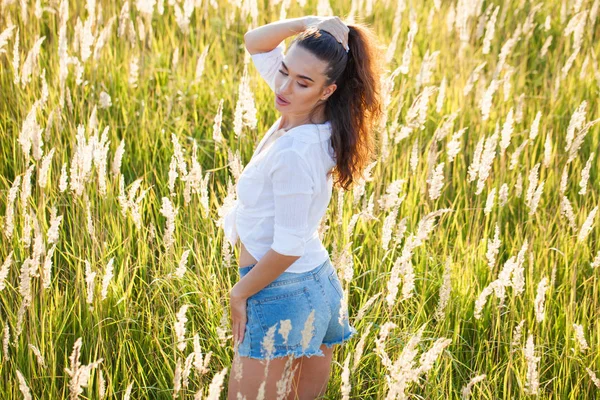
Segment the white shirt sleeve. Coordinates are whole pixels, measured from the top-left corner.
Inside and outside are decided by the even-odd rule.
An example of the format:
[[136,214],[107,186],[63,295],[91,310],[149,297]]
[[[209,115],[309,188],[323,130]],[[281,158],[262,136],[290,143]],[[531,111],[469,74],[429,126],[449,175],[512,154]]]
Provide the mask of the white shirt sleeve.
[[268,173],[272,183],[274,198],[274,235],[272,249],[283,255],[302,256],[305,251],[305,245],[308,238],[308,221],[310,205],[314,191],[314,182],[310,172],[309,166],[302,156],[295,150],[289,148],[280,151],[274,156],[272,165]]
[[274,79],[284,57],[283,53],[284,49],[284,42],[282,41],[279,45],[269,52],[257,53],[250,55],[256,68],[261,76],[268,84],[272,91],[274,91]]

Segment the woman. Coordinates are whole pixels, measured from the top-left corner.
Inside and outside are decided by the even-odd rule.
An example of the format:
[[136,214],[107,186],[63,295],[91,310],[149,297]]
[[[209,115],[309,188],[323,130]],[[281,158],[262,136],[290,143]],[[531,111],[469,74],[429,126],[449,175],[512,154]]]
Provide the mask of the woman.
[[[231,290],[230,301],[235,354],[229,382],[228,399],[256,399],[260,392],[266,398],[313,399],[326,393],[334,344],[344,343],[357,332],[349,325],[347,310],[342,306],[343,291],[335,269],[317,231],[330,200],[333,186],[331,176],[334,171],[342,188],[348,189],[353,180],[371,160],[372,129],[382,112],[379,94],[379,48],[371,31],[362,24],[345,25],[338,17],[308,16],[277,21],[248,31],[244,37],[246,46],[258,71],[275,94],[275,106],[281,115],[263,137],[236,184],[238,199],[225,218],[225,234],[234,246],[240,238],[239,280]],[[284,57],[282,41],[291,34],[298,34]]]

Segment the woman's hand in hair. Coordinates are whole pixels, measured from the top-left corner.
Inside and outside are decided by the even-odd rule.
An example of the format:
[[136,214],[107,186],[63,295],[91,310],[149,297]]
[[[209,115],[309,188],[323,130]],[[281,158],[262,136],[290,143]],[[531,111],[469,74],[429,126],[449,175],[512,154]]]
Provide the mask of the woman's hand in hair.
[[343,45],[344,49],[348,50],[348,35],[349,29],[345,23],[337,16],[328,17],[314,16],[307,16],[307,28],[315,27],[317,29],[325,31],[329,33],[339,42]]

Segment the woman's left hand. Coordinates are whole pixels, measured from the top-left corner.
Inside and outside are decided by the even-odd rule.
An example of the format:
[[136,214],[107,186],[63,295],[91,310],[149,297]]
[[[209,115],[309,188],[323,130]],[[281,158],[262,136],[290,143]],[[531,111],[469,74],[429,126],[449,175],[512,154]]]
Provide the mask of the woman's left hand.
[[237,295],[234,285],[230,293],[230,302],[232,325],[232,329],[234,344],[237,342],[240,343],[243,341],[247,319],[247,298]]

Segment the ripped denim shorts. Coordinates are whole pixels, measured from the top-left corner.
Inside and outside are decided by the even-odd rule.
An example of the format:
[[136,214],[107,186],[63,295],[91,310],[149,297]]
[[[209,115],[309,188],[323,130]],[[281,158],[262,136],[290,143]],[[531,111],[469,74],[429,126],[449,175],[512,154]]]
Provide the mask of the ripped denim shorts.
[[[293,355],[294,358],[305,356],[325,356],[320,347],[323,343],[328,347],[345,342],[358,332],[349,323],[347,310],[341,312],[342,287],[336,271],[329,258],[311,271],[300,273],[284,272],[264,288],[247,299],[247,321],[243,338],[237,349],[239,356],[264,360]],[[242,279],[257,263],[238,268]]]

